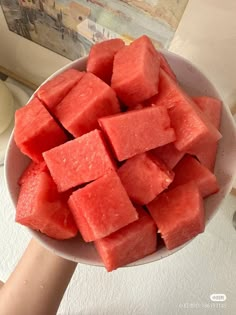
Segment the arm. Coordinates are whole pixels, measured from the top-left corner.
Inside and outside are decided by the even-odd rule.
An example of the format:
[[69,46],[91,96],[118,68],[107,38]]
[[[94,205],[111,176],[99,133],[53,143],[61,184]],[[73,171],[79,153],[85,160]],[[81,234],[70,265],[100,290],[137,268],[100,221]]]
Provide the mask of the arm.
[[76,263],[66,260],[55,255],[44,248],[35,240],[31,240],[18,265],[8,280],[0,290],[0,314],[9,315],[15,314],[20,315],[55,315],[59,306],[61,300],[76,267]]

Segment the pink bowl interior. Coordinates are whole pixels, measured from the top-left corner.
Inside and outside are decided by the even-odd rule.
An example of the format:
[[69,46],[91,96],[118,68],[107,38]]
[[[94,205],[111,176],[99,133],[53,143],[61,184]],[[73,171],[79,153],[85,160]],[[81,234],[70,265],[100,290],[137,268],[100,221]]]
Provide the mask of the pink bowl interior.
[[[221,130],[223,137],[219,145],[215,169],[215,173],[218,179],[220,186],[220,192],[210,197],[205,200],[206,218],[206,224],[208,224],[213,216],[222,205],[222,203],[231,189],[236,167],[236,135],[233,118],[227,106],[224,105],[222,113]],[[205,95],[217,98],[220,98],[216,90],[206,77],[194,66],[189,62],[183,58],[167,51],[162,51],[174,70],[180,83],[189,94],[193,96]],[[70,240],[60,241],[54,240],[36,231],[29,229],[32,236],[39,240],[43,245],[57,254],[67,259],[82,263],[94,265],[102,265],[101,261],[97,254],[93,245],[85,243],[80,236]],[[15,143],[12,135],[9,143],[5,161],[5,177],[10,197],[15,208],[19,192],[19,187],[17,182],[22,172],[29,162],[29,159],[20,152]],[[177,251],[186,245],[186,244],[170,251],[163,247],[155,253],[137,261],[128,266],[140,265],[161,259]],[[87,58],[82,58],[71,63],[53,74],[48,80],[69,68],[74,68],[80,70],[85,70]]]

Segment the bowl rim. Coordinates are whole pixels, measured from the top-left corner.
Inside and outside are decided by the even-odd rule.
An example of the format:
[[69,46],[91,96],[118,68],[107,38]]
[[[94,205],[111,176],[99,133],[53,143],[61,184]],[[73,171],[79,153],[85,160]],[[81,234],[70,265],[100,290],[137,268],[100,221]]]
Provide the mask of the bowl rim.
[[[81,264],[99,267],[105,267],[102,263],[88,261],[84,258],[74,257],[71,255],[66,253],[62,250],[54,248],[46,242],[45,242],[40,233],[30,228],[26,227],[30,234],[46,248],[55,254],[65,259],[76,262]],[[202,71],[197,68],[197,66],[182,56],[166,50],[164,49],[158,49],[168,60],[168,56],[169,56],[176,60],[180,60],[190,67],[193,68],[196,73],[204,78],[208,83],[210,87],[215,94],[219,100],[222,100],[219,94],[215,87],[212,83]],[[155,262],[168,257],[177,252],[181,250],[194,240],[197,236],[180,246],[172,250],[167,250],[165,247],[165,252],[163,256],[161,255],[155,258],[155,253],[150,255],[149,254],[150,259],[143,262],[139,262],[140,260],[134,262],[120,268],[135,267]],[[73,68],[77,69],[76,65],[81,62],[81,63],[85,63],[89,57],[87,56],[80,58],[75,60],[67,64],[56,71],[52,74],[37,88],[29,99],[27,104],[32,100],[37,92],[41,86],[55,77],[59,74],[69,69]],[[10,147],[13,140],[14,142],[14,128],[13,130],[8,143],[4,163],[4,176],[5,182],[7,189],[8,195],[15,210],[16,206],[13,200],[8,179],[9,161]],[[224,198],[220,201],[215,210],[207,220],[205,220],[205,228],[216,214],[230,192],[231,191],[236,173],[236,168],[234,173],[229,182]],[[234,126],[234,134],[236,139],[236,130],[234,120],[229,107],[225,105],[223,101],[222,102],[222,106],[227,113],[228,114],[228,118]]]

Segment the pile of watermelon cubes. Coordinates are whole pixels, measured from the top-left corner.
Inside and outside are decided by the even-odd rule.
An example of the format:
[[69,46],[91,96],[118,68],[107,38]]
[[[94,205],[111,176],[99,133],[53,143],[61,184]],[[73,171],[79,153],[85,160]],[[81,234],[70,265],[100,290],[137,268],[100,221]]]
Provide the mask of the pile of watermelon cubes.
[[167,249],[174,249],[204,231],[204,198],[219,191],[219,187],[213,171],[216,157],[218,141],[221,137],[219,130],[221,115],[221,101],[205,96],[191,98],[179,85],[175,75],[162,53],[157,51],[147,36],[142,36],[126,47],[122,39],[114,39],[97,44],[92,47],[88,59],[86,71],[82,72],[75,69],[67,70],[41,86],[32,99],[27,105],[16,112],[14,137],[17,145],[23,154],[27,155],[32,161],[19,179],[20,191],[16,213],[16,221],[55,239],[62,240],[72,238],[80,232],[85,242],[93,242],[107,270],[111,271],[155,252],[160,247],[157,243],[157,231],[161,236]]

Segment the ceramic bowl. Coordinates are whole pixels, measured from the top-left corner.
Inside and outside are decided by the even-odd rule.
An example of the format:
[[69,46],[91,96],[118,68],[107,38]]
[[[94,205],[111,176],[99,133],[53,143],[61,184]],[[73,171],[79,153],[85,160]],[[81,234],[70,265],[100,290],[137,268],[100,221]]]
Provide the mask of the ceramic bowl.
[[[205,200],[206,220],[206,225],[210,222],[213,216],[222,205],[224,200],[231,189],[236,168],[236,135],[233,118],[227,106],[223,104],[221,126],[220,130],[223,136],[219,144],[215,169],[215,173],[218,179],[220,187],[220,191],[216,194],[211,196]],[[162,51],[176,74],[179,82],[188,93],[192,96],[197,96],[204,95],[221,99],[216,90],[209,80],[193,65],[188,61],[181,57],[166,51]],[[29,229],[30,233],[46,247],[58,255],[70,260],[91,265],[103,265],[92,243],[85,243],[80,236],[70,240],[58,241],[50,238],[36,231]],[[17,182],[22,172],[29,162],[29,159],[20,152],[15,143],[12,134],[8,147],[5,162],[5,177],[10,197],[15,208],[18,199],[19,189]],[[188,244],[188,243],[173,250],[168,250],[164,247],[160,248],[157,252],[131,264],[128,266],[135,266],[159,260],[170,255],[179,250]],[[80,70],[85,70],[87,58],[82,58],[71,63],[59,70],[47,79],[47,81],[64,71],[70,68],[74,68]]]

